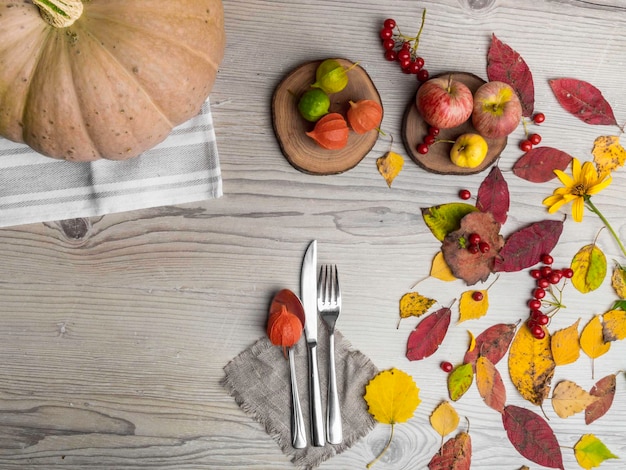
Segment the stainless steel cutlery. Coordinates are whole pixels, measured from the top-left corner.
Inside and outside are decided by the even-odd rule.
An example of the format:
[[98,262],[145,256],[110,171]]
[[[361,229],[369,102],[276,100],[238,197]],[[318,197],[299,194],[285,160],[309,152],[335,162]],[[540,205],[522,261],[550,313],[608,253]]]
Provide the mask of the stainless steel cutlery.
[[[335,365],[335,338],[334,334],[335,324],[341,311],[341,295],[336,266],[323,266],[317,277],[317,243],[314,239],[309,245],[304,256],[301,273],[301,297],[306,319],[304,326],[306,339],[309,370],[309,384],[311,441],[314,446],[324,446],[326,442],[337,445],[343,441],[343,434]],[[317,331],[319,315],[328,328],[329,337],[328,388],[326,418],[326,434],[324,424],[317,355],[318,337]]]
[[342,426],[340,406],[338,395],[335,365],[335,338],[334,334],[335,324],[341,311],[341,295],[336,265],[324,265],[320,270],[318,289],[318,311],[322,319],[328,328],[329,334],[328,390],[327,401],[327,414],[326,433],[327,441],[332,444],[338,444],[342,442]]

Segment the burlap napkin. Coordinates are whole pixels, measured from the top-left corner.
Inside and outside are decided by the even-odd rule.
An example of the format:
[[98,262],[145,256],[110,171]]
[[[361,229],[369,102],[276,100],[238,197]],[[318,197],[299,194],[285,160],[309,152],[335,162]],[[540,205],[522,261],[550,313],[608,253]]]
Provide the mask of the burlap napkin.
[[[298,385],[309,445],[303,449],[294,449],[291,444],[291,431],[290,424],[291,402],[290,380],[288,364],[280,347],[273,346],[267,338],[262,338],[241,353],[226,365],[224,369],[226,374],[222,382],[244,412],[263,425],[268,433],[296,466],[309,469],[317,466],[331,457],[346,450],[373,429],[375,422],[369,414],[363,397],[367,383],[379,372],[368,357],[353,348],[340,332],[336,331],[336,369],[343,428],[343,443],[338,445],[327,444],[323,447],[310,446],[310,433],[308,383],[308,362],[304,335],[295,348]],[[328,338],[326,328],[322,325],[318,330],[318,356],[324,412],[326,404],[328,349]]]
[[67,162],[44,157],[23,144],[16,143],[0,137],[0,227],[39,222],[94,216],[145,208],[185,203],[220,197],[222,193],[222,183],[215,135],[210,107],[208,99],[197,116],[173,129],[165,141],[136,158],[125,161]]

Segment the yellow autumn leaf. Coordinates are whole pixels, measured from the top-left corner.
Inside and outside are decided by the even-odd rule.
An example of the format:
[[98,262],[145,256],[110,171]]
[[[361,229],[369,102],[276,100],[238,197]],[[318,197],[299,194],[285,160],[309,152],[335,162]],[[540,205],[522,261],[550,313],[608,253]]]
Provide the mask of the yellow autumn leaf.
[[527,326],[523,325],[516,334],[510,346],[508,361],[510,378],[522,397],[534,404],[540,406],[545,398],[549,395],[551,382],[556,365],[553,359],[550,346],[551,337],[547,330],[544,338],[538,339],[533,336]]
[[571,268],[574,273],[571,280],[574,287],[581,293],[587,293],[597,289],[603,283],[607,270],[607,264],[605,254],[594,244],[590,244],[585,246],[578,251],[571,262]]
[[453,274],[450,268],[444,259],[443,252],[439,251],[435,256],[432,263],[430,272],[430,276],[446,282],[453,281],[457,279]]
[[551,401],[554,410],[560,418],[566,418],[584,410],[590,405],[600,398],[592,395],[572,381],[567,380],[563,380],[556,385],[553,392]]
[[430,307],[435,304],[436,300],[423,296],[416,292],[410,292],[403,295],[400,300],[399,310],[400,320],[406,318],[413,316],[418,317],[427,312]]
[[468,352],[469,352],[473,351],[476,346],[476,338],[474,334],[470,331],[468,329],[469,339],[469,345],[467,351]]
[[379,173],[383,176],[389,187],[391,187],[393,181],[398,175],[402,169],[404,164],[404,158],[395,152],[389,151],[383,156],[378,158],[376,162]]
[[626,338],[626,311],[617,309],[615,310],[611,310],[603,314],[602,322],[603,330],[602,328],[604,342],[608,342],[618,340],[622,340]]
[[378,422],[391,425],[391,435],[386,445],[375,459],[365,466],[369,469],[374,465],[390,447],[393,437],[395,424],[405,422],[412,418],[417,407],[420,403],[419,390],[411,376],[395,367],[377,374],[365,387],[364,399],[368,406],[368,412]]
[[366,386],[364,398],[368,406],[368,411],[374,418],[377,421],[384,424],[393,424],[405,422],[412,418],[417,407],[421,401],[419,397],[419,389],[411,376],[404,372],[395,368],[383,371],[376,375]]
[[554,361],[557,366],[573,363],[580,357],[580,347],[578,330],[580,319],[578,319],[574,324],[564,329],[556,331],[552,336],[551,343],[551,349]]
[[613,454],[597,437],[592,434],[584,434],[574,447],[574,451],[576,459],[580,466],[586,470],[597,467],[607,459],[615,459],[620,457]]
[[454,407],[447,401],[443,401],[432,413],[430,417],[430,423],[434,430],[444,437],[454,431],[457,427],[459,423],[459,416]]
[[626,299],[626,268],[620,265],[616,265],[613,271],[611,280],[612,286],[615,292],[620,299]]
[[483,316],[487,313],[489,305],[488,296],[488,290],[470,290],[462,293],[459,304],[459,323],[468,320],[481,318]]
[[612,343],[604,341],[602,323],[599,315],[594,315],[594,316],[583,329],[580,336],[580,344],[582,349],[590,358],[595,359],[603,355],[609,351],[611,344]]
[[601,177],[610,173],[614,170],[624,165],[626,158],[626,150],[620,145],[619,136],[601,136],[595,139],[592,151],[597,170]]

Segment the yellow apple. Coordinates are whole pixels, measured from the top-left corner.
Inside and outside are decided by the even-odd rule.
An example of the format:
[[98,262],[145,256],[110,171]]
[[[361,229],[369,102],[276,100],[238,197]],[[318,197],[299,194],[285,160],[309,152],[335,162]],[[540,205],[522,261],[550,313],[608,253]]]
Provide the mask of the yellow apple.
[[485,139],[480,134],[472,133],[467,133],[459,136],[454,143],[450,152],[451,161],[458,166],[468,168],[474,168],[480,165],[484,160],[488,151],[488,145]]

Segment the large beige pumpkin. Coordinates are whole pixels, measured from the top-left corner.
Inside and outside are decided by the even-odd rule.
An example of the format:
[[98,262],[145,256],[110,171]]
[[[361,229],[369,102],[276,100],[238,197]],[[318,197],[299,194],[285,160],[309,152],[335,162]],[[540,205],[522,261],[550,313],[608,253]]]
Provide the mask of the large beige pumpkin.
[[42,154],[59,159],[87,161],[103,158],[120,160],[134,157],[165,139],[173,127],[196,115],[212,89],[224,52],[225,42],[222,0],[14,0],[0,2],[0,135],[17,142],[23,142]]

